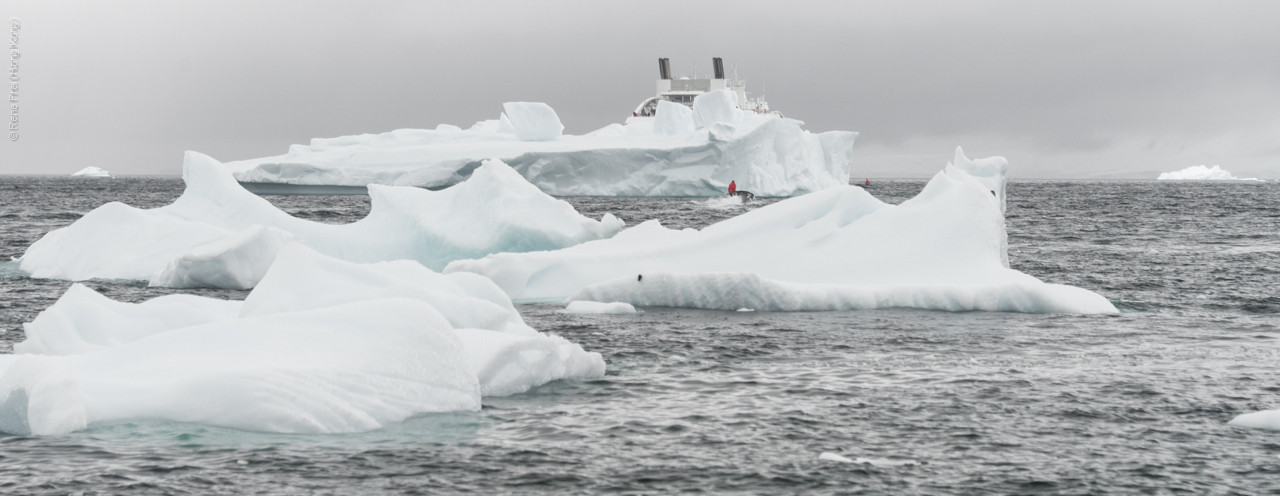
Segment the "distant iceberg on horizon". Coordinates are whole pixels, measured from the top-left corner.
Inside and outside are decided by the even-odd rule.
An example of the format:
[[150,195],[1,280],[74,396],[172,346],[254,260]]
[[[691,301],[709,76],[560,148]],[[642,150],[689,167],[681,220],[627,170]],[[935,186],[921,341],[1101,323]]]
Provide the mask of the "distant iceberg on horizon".
[[1161,173],[1157,180],[1221,180],[1244,181],[1261,181],[1260,179],[1254,178],[1240,178],[1236,177],[1228,171],[1221,169],[1219,165],[1208,167],[1204,165],[1196,165],[1178,171]]
[[108,171],[96,167],[90,166],[72,174],[72,176],[95,177],[112,177]]
[[313,139],[309,145],[294,145],[283,155],[224,163],[239,182],[319,186],[363,186],[374,184],[441,189],[463,181],[486,159],[500,159],[547,194],[558,196],[639,196],[706,197],[722,195],[730,182],[761,197],[789,197],[849,184],[853,142],[859,133],[842,131],[814,133],[801,129],[803,122],[778,116],[741,111],[726,89],[696,96],[691,109],[673,104],[659,107],[655,119],[608,126],[581,136],[565,135],[556,111],[542,102],[507,102],[499,118],[479,122],[467,129],[443,124],[433,130],[401,129],[385,133]]

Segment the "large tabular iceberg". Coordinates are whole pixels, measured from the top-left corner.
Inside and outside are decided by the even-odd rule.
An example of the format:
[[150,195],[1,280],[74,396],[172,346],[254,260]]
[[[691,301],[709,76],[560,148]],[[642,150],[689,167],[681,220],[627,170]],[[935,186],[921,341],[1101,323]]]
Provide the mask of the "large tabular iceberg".
[[1219,165],[1208,167],[1204,165],[1196,165],[1178,171],[1161,173],[1157,180],[1226,180],[1249,181],[1259,181],[1259,179],[1253,178],[1237,178],[1228,171],[1221,169]]
[[264,199],[243,189],[223,166],[207,156],[188,151],[184,163],[185,193],[171,205],[146,211],[115,202],[97,208],[69,226],[48,233],[29,248],[20,260],[20,268],[34,277],[79,280],[95,278],[149,280],[152,285],[171,287],[211,287],[245,289],[253,287],[271,265],[275,252],[293,239],[330,256],[356,262],[415,260],[436,271],[454,259],[476,258],[493,253],[556,249],[611,236],[621,229],[624,223],[608,213],[600,222],[581,216],[568,203],[546,195],[499,161],[485,161],[466,181],[440,192],[410,187],[370,186],[372,212],[364,219],[348,225],[329,225],[291,217]]
[[563,128],[554,112],[544,104],[508,103],[500,119],[480,122],[466,130],[444,124],[433,130],[403,129],[385,133],[312,140],[309,146],[295,145],[284,155],[227,163],[239,181],[250,183],[279,183],[302,185],[361,186],[370,184],[401,185],[440,188],[465,180],[485,158],[498,157],[547,194],[563,196],[719,196],[731,181],[759,196],[792,196],[848,184],[854,139],[858,133],[837,131],[814,134],[801,129],[802,121],[743,112],[735,107],[736,97],[726,89],[697,96],[692,112],[681,104],[660,105],[655,120],[627,125],[614,124],[583,136],[560,135]]
[[492,282],[471,274],[440,275],[410,260],[361,265],[323,256],[295,242],[286,246],[260,284],[243,303],[182,295],[161,297],[139,304],[118,303],[78,284],[24,328],[28,339],[14,346],[16,355],[0,355],[0,431],[19,434],[59,434],[101,423],[135,420],[161,420],[197,423],[248,430],[302,433],[352,432],[374,429],[419,413],[479,410],[481,396],[514,394],[553,380],[602,377],[605,367],[602,357],[562,338],[539,333],[526,325],[504,294]]
[[1000,157],[969,161],[958,148],[953,163],[933,177],[916,197],[896,206],[880,202],[860,187],[844,186],[781,201],[700,230],[668,230],[655,221],[645,222],[607,240],[595,241],[556,251],[494,254],[479,260],[458,260],[446,266],[445,273],[472,272],[490,277],[511,297],[524,300],[561,299],[730,310],[742,308],[777,311],[828,310],[904,307],[960,311],[965,310],[1082,313],[1109,313],[1118,311],[1105,298],[1084,289],[1046,283],[1008,267],[1003,209],[1006,162]]
[[111,177],[110,173],[107,171],[97,167],[90,166],[83,169],[72,174],[72,176],[91,177]]

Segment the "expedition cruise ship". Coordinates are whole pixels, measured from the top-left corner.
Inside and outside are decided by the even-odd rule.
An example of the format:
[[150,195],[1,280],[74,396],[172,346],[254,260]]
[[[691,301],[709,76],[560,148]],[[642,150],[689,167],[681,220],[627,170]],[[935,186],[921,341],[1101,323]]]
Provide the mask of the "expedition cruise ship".
[[694,99],[699,95],[713,91],[724,89],[732,90],[738,97],[738,108],[745,111],[782,116],[779,112],[769,110],[768,103],[762,98],[748,98],[744,80],[737,78],[736,69],[733,80],[726,78],[723,62],[719,56],[713,59],[713,78],[709,79],[673,78],[669,58],[658,58],[660,77],[657,81],[657,95],[647,99],[636,108],[626,121],[627,125],[637,121],[650,120],[655,116],[659,101],[664,100],[692,107]]

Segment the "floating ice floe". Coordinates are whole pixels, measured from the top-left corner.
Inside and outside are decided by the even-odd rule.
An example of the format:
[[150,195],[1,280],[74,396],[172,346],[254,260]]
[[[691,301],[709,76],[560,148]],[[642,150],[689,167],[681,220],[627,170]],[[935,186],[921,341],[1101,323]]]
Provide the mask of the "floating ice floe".
[[1276,430],[1280,431],[1280,410],[1269,410],[1238,415],[1227,424],[1239,427],[1272,430]]
[[1118,310],[1102,296],[1080,288],[1047,283],[1008,267],[1004,218],[1006,161],[1001,157],[969,161],[958,148],[953,162],[936,174],[916,197],[896,206],[881,202],[861,188],[850,186],[833,188],[769,205],[702,229],[670,230],[651,220],[606,239],[559,250],[527,253],[500,253],[476,260],[458,260],[447,265],[445,273],[472,272],[491,278],[513,299],[623,302],[638,306],[659,306],[733,310],[746,307],[760,311],[843,310],[900,307],[960,311],[978,310],[1047,313],[1114,313]]
[[90,166],[72,174],[72,176],[95,177],[111,177],[108,171],[96,167]]
[[409,187],[370,186],[371,212],[365,219],[346,225],[324,224],[292,217],[266,200],[243,189],[222,165],[202,154],[187,151],[184,162],[185,192],[169,206],[146,210],[114,202],[99,207],[67,227],[52,231],[28,248],[20,261],[20,268],[33,277],[78,280],[98,278],[145,280],[156,286],[250,289],[264,274],[282,245],[295,240],[338,259],[365,263],[392,260],[415,260],[436,271],[454,259],[477,258],[491,253],[557,249],[615,235],[624,223],[608,213],[599,222],[579,215],[569,203],[547,196],[500,162],[493,160],[482,163],[467,180],[441,192]]
[[442,188],[464,180],[487,158],[498,157],[547,194],[562,196],[720,196],[731,181],[759,196],[785,197],[846,185],[849,180],[853,142],[858,133],[838,131],[815,134],[801,129],[802,121],[744,112],[736,108],[736,96],[727,89],[697,96],[692,110],[682,105],[660,102],[654,121],[625,125],[614,124],[583,136],[561,135],[563,127],[552,108],[540,103],[506,103],[500,119],[479,122],[467,130],[444,124],[433,130],[403,129],[385,133],[312,140],[309,146],[293,145],[285,155],[226,163],[239,181],[251,183],[281,183],[297,185],[361,186],[373,184]]
[[260,284],[243,303],[182,295],[161,297],[139,304],[118,303],[78,284],[23,328],[28,339],[14,346],[15,355],[0,355],[0,431],[18,434],[61,434],[99,423],[138,420],[190,422],[246,430],[297,433],[353,432],[375,429],[419,413],[479,410],[481,396],[514,394],[553,380],[602,377],[605,367],[602,357],[560,337],[542,334],[526,325],[504,294],[488,280],[471,274],[440,275],[412,261],[357,264],[326,257],[295,242],[284,247]]
[[568,304],[565,308],[559,311],[560,313],[581,314],[634,314],[638,312],[633,305],[626,303],[616,302],[574,301]]
[[1221,169],[1219,165],[1215,165],[1211,167],[1207,167],[1203,165],[1196,165],[1178,171],[1161,173],[1157,180],[1223,180],[1246,181],[1261,181],[1260,179],[1254,178],[1238,178],[1226,170]]
[[855,459],[851,459],[835,453],[828,452],[824,452],[819,455],[818,460],[854,464],[868,464],[880,468],[892,468],[906,466],[919,465],[919,461],[906,459],[884,459],[864,458],[860,457]]

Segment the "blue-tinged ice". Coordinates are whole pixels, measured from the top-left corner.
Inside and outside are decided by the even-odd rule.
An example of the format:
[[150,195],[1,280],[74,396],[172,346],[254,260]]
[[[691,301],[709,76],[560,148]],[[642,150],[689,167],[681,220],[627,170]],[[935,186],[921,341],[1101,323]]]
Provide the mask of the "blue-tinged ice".
[[761,197],[789,197],[849,184],[853,146],[857,133],[841,131],[812,133],[803,129],[803,121],[739,110],[733,92],[720,90],[696,96],[692,109],[672,102],[659,102],[655,119],[610,125],[585,135],[566,135],[554,110],[542,103],[507,102],[499,119],[478,122],[470,128],[402,129],[383,133],[312,139],[308,145],[293,145],[287,154],[226,163],[239,181],[301,185],[362,186],[372,184],[442,188],[462,181],[484,160],[497,157],[543,191],[556,196],[669,196],[712,197],[722,195],[730,182]]
[[566,298],[570,301],[622,302],[638,306],[661,306],[733,310],[746,307],[759,311],[819,311],[902,307],[955,311],[999,311],[1049,313],[1113,313],[1118,310],[1104,297],[1081,288],[1043,282],[1027,274],[1009,268],[1004,217],[1006,161],[1000,157],[970,160],[957,148],[954,161],[933,177],[917,196],[898,205],[885,204],[861,188],[850,186],[829,189],[771,204],[700,230],[670,230],[651,220],[631,228],[614,237],[553,251],[495,254],[480,259],[454,261],[446,267],[445,273],[472,272],[491,278],[515,300]]
[[14,346],[15,355],[0,355],[0,431],[18,434],[62,434],[100,423],[146,420],[189,422],[247,430],[296,433],[354,432],[375,429],[421,413],[478,410],[482,396],[515,394],[554,380],[598,378],[605,373],[604,359],[560,337],[541,333],[527,326],[504,294],[489,280],[470,274],[442,275],[411,261],[358,264],[324,256],[296,242],[283,247],[267,274],[243,303],[187,295],[165,296],[137,304],[115,302],[78,283],[25,327],[26,340]]
[[443,191],[431,191],[413,187],[370,186],[371,212],[365,219],[346,225],[325,224],[292,217],[264,199],[243,189],[222,165],[202,154],[188,151],[184,163],[185,193],[169,206],[146,210],[115,202],[98,207],[69,226],[52,231],[28,248],[20,261],[20,268],[34,277],[79,280],[95,278],[145,280],[155,286],[247,289],[254,286],[274,260],[274,255],[285,243],[295,240],[332,257],[362,263],[396,260],[414,260],[436,271],[455,259],[477,258],[492,253],[557,249],[611,236],[623,228],[623,222],[608,213],[599,221],[582,216],[568,203],[546,195],[500,161],[485,161],[467,180]]

